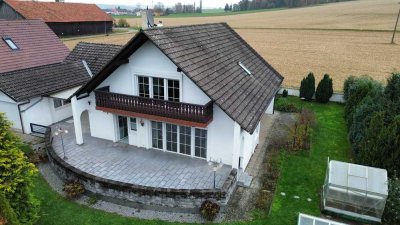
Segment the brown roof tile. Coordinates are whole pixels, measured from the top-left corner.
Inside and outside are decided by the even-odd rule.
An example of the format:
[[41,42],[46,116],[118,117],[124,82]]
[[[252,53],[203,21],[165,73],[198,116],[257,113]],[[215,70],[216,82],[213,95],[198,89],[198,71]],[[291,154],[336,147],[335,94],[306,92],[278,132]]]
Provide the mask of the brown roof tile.
[[80,22],[109,21],[113,21],[112,17],[100,9],[97,5],[93,4],[74,3],[52,2],[23,1],[11,0],[3,0],[13,8],[19,13],[26,19],[41,19],[47,22]]
[[0,90],[5,93],[17,102],[30,99],[36,97],[45,96],[79,86],[87,82],[90,78],[82,62],[67,63],[63,62],[61,63],[57,63],[19,70],[4,73],[0,73]]
[[[37,20],[14,20],[10,21],[6,20],[0,20],[0,73],[44,65],[55,63],[62,62],[69,53],[69,49],[64,45],[48,26],[43,21]],[[18,47],[18,50],[13,50],[8,46],[4,40],[4,38],[11,38]]]

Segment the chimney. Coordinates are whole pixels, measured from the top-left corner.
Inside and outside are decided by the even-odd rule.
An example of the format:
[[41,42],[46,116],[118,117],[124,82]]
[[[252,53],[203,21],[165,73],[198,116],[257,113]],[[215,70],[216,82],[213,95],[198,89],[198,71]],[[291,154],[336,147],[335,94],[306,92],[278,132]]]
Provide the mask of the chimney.
[[154,22],[153,11],[148,9],[148,6],[147,9],[142,11],[141,16],[142,14],[142,29],[148,29],[154,27]]

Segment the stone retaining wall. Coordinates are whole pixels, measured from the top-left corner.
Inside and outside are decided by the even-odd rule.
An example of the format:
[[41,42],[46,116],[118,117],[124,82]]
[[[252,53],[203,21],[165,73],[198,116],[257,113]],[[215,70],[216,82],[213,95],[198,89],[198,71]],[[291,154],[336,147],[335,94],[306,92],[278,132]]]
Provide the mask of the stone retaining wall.
[[46,146],[47,152],[51,165],[59,177],[64,180],[77,180],[83,184],[86,190],[92,193],[109,198],[113,198],[124,201],[129,201],[138,204],[171,208],[184,209],[195,209],[199,208],[202,202],[207,199],[213,199],[219,203],[222,207],[226,206],[232,193],[236,186],[237,171],[233,169],[224,184],[222,188],[214,190],[192,189],[176,189],[160,188],[144,186],[121,182],[103,178],[82,171],[70,165],[57,155],[52,147],[49,135],[45,138],[48,140]]

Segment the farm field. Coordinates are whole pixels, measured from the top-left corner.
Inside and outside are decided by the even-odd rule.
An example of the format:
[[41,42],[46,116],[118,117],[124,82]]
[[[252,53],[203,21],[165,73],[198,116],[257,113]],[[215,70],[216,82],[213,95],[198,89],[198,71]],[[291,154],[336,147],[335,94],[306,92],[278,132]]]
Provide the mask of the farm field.
[[[196,17],[169,18],[163,17],[163,23],[167,26],[220,22],[226,22],[231,26],[274,67],[285,77],[284,86],[289,87],[298,87],[302,78],[310,71],[314,72],[318,81],[324,73],[328,73],[334,78],[334,91],[341,91],[344,79],[349,75],[361,75],[368,74],[383,82],[391,72],[400,70],[400,31],[395,39],[399,44],[389,45],[397,13],[400,6],[393,0],[362,0],[349,2],[333,3],[324,5],[302,8],[224,16]],[[71,49],[80,41],[106,43],[125,44],[134,34],[120,34],[109,36],[99,36],[91,38],[68,40],[63,42]],[[133,26],[141,25],[141,18],[131,18],[127,21]]]

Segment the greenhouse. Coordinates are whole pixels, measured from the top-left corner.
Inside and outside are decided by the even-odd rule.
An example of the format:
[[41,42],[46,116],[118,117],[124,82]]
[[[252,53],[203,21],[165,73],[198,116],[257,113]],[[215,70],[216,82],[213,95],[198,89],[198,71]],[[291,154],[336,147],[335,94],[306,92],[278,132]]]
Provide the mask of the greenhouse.
[[386,170],[342,162],[331,160],[333,161],[328,161],[328,166],[325,181],[323,188],[323,208],[325,211],[334,213],[338,215],[359,220],[366,221],[381,222],[381,218],[384,210],[388,193],[388,179]]
[[316,217],[300,213],[298,219],[298,225],[348,225],[346,224],[337,222],[329,220]]

